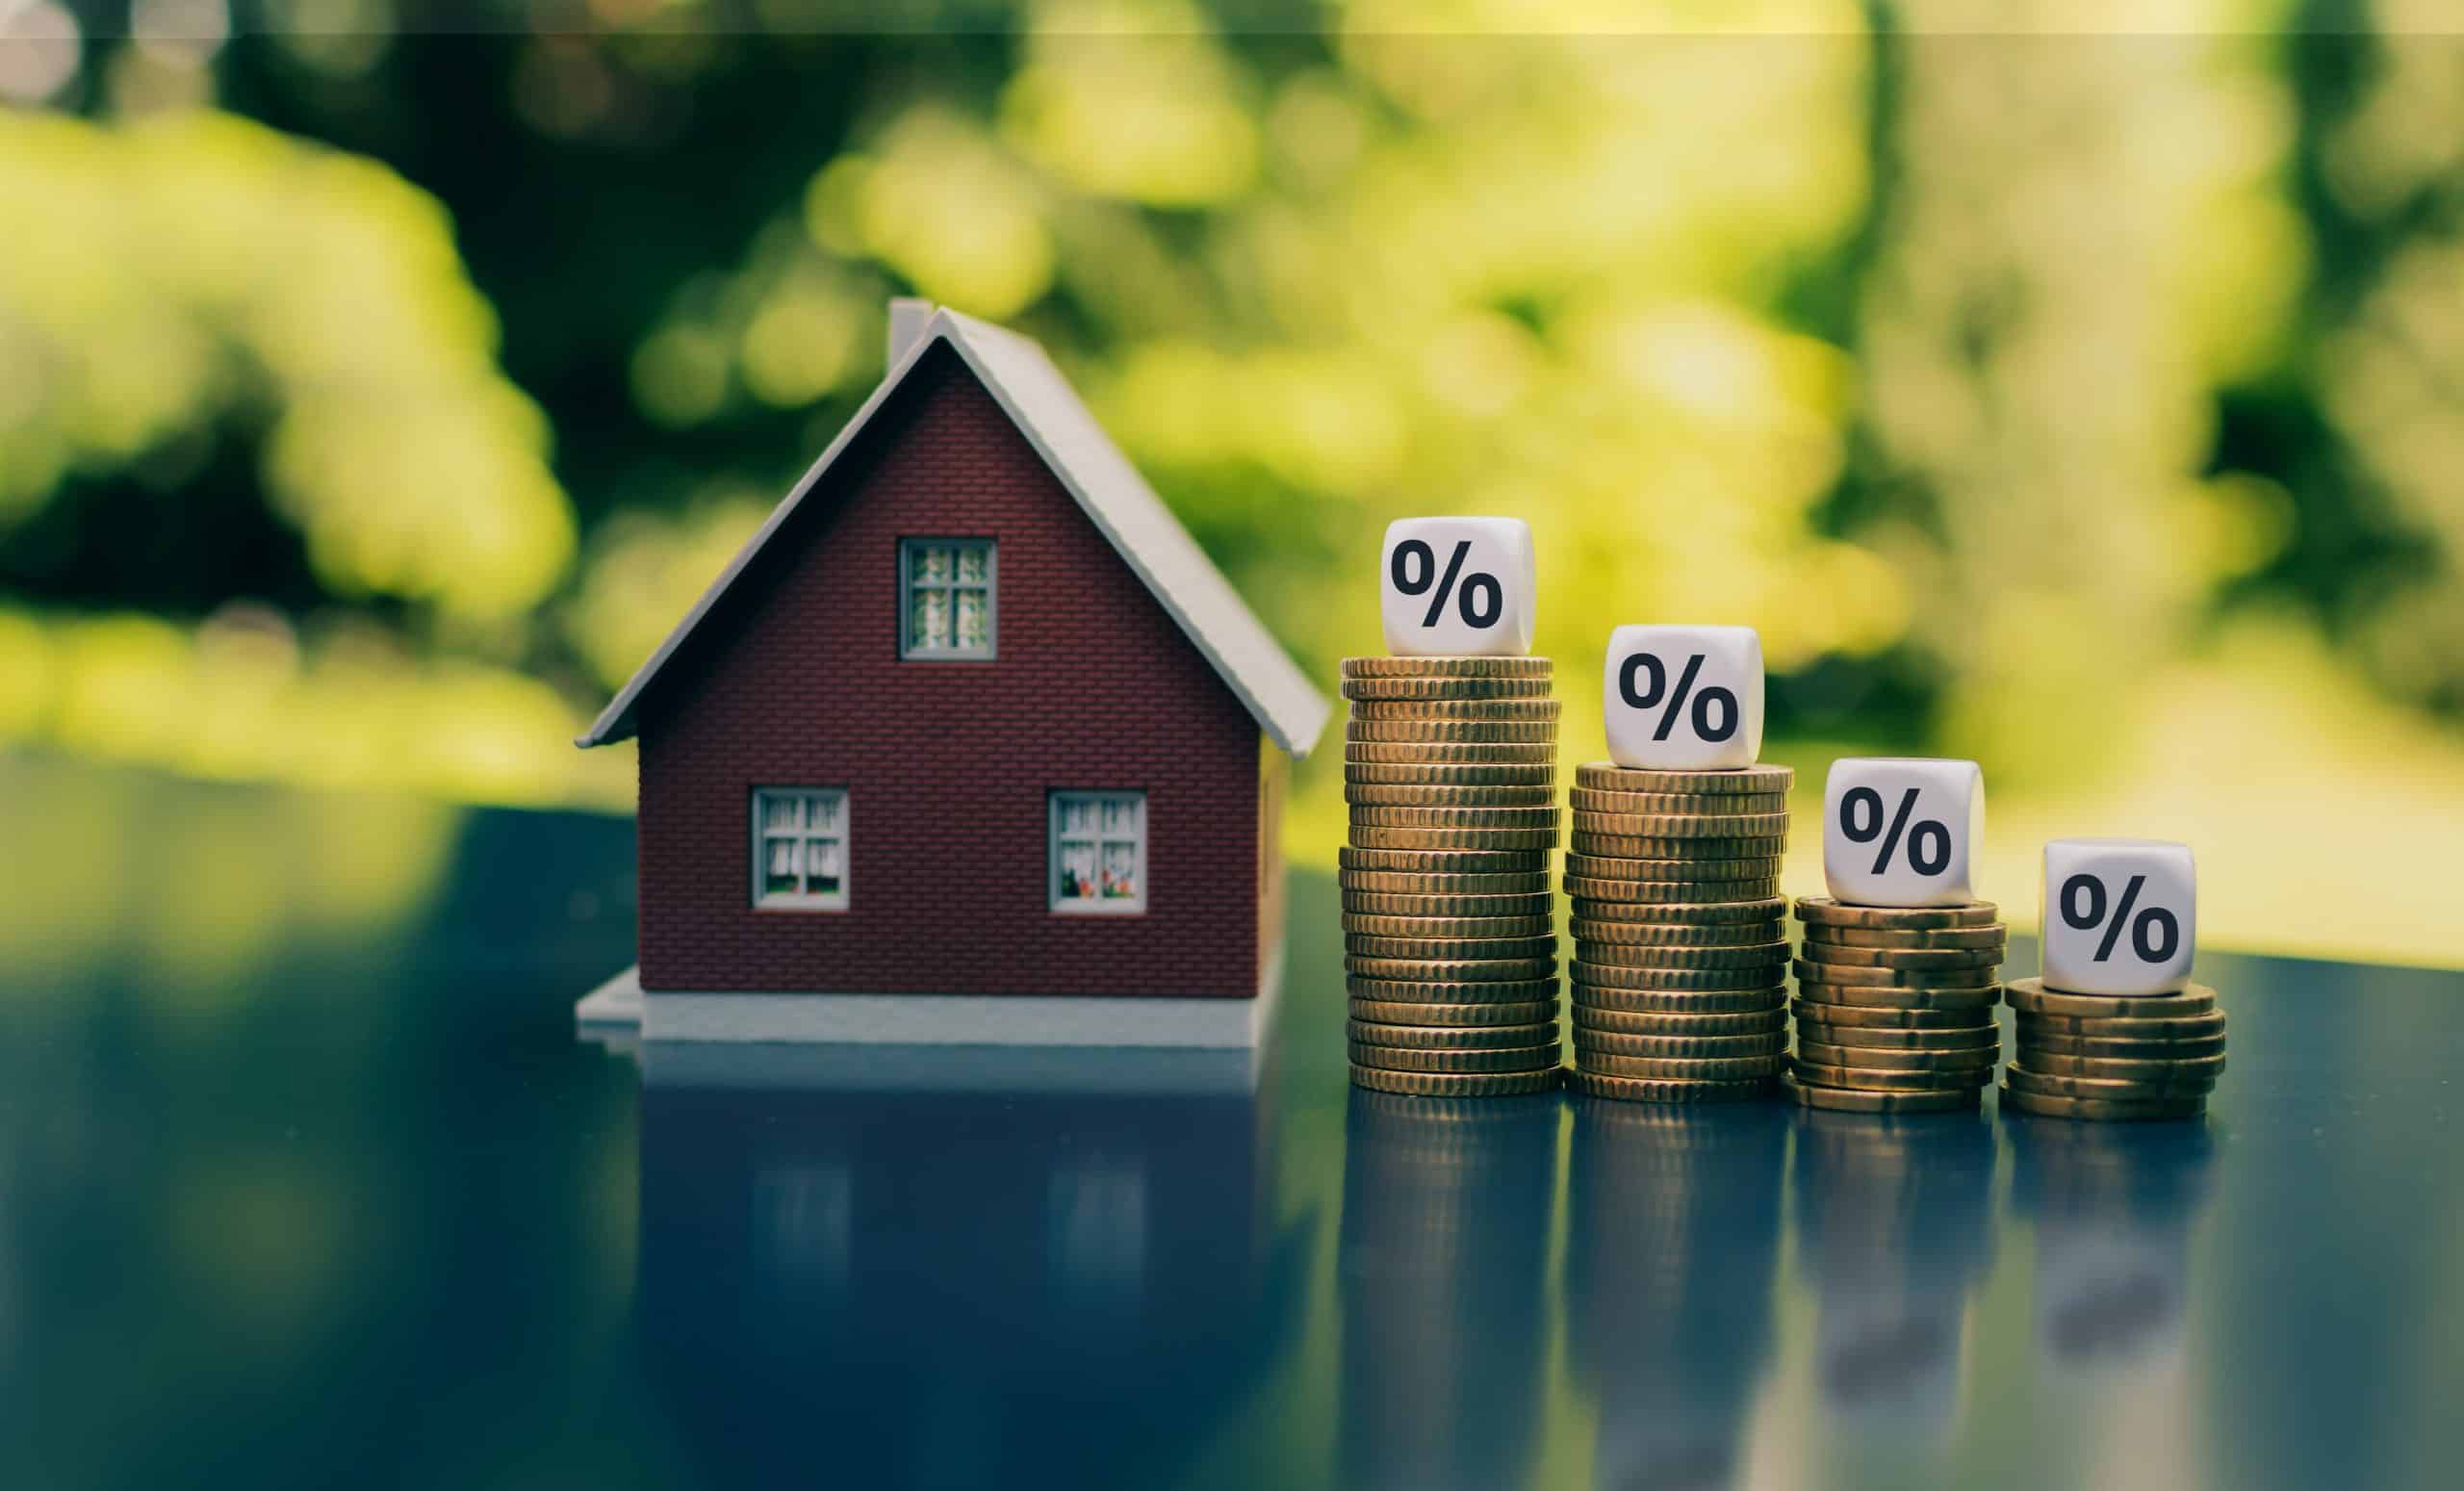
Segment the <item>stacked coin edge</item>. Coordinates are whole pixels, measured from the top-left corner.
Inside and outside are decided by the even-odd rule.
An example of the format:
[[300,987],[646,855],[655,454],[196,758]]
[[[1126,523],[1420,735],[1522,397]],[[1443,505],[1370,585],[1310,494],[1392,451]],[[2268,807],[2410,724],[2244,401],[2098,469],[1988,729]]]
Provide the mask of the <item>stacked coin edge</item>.
[[1798,994],[1792,1009],[1795,1046],[1783,1086],[1790,1099],[1809,1108],[1865,1113],[1975,1111],[2001,1057],[1996,1012],[2009,936],[1992,902],[1913,908],[1853,905],[1817,895],[1795,903],[1804,939],[1799,959],[1792,964]]
[[2049,989],[2040,977],[2013,981],[2005,994],[2015,1014],[2014,1053],[1998,1096],[2004,1109],[2035,1117],[2095,1121],[2172,1120],[2200,1118],[2225,1065],[2225,1017],[2214,989],[2194,983],[2177,991],[2151,994],[2099,995]]

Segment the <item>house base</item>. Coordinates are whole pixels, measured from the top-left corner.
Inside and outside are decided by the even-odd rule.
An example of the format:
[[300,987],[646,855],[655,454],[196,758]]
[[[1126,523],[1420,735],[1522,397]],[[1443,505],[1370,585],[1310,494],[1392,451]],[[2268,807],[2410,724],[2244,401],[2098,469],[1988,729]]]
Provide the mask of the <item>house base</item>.
[[1263,1045],[1280,999],[1284,958],[1279,947],[1265,968],[1256,997],[957,995],[796,992],[754,993],[643,990],[637,965],[608,980],[578,1002],[575,1017],[589,1037],[637,1029],[640,1042],[778,1042],[1005,1046],[1238,1048]]

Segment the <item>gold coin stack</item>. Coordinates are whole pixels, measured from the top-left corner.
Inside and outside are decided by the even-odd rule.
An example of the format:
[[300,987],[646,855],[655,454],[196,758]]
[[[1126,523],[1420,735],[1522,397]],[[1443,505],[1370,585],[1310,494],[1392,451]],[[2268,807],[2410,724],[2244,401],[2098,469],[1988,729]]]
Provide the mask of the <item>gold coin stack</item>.
[[1799,986],[1795,1013],[1796,1048],[1784,1086],[1792,1098],[1807,1107],[1852,1112],[1917,1112],[1977,1108],[1999,1057],[1996,1010],[1999,965],[2007,954],[2007,931],[1991,903],[1918,908],[1853,906],[1826,897],[1807,897],[1796,903],[1805,937],[1801,957],[1792,966]]
[[1343,660],[1341,693],[1350,703],[1344,774],[1350,834],[1339,861],[1349,1008],[1348,1037],[1352,1082],[1376,1091],[1432,1096],[1502,1095],[1553,1090],[1558,1084],[1557,964],[1549,857],[1557,840],[1560,813],[1553,799],[1556,716],[1550,659],[1530,656],[1368,656]]
[[2173,1119],[2199,1117],[2225,1063],[2225,1018],[2212,988],[2193,983],[2177,994],[2113,996],[2072,993],[2046,989],[2040,977],[2012,982],[2006,995],[2015,1014],[2015,1052],[1999,1093],[2003,1108],[2040,1116],[2096,1120]]
[[1593,761],[1578,768],[1564,884],[1572,900],[1574,1085],[1596,1097],[1669,1103],[1735,1100],[1766,1095],[1785,1055],[1785,901],[1777,891],[1792,770],[1771,764],[1721,770],[1650,770]]

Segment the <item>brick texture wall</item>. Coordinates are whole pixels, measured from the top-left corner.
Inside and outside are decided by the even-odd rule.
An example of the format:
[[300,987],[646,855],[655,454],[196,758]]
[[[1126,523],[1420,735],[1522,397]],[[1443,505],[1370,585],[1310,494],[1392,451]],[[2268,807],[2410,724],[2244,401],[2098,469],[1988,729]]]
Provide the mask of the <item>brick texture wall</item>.
[[[953,351],[934,350],[661,676],[640,711],[640,951],[644,986],[652,990],[1252,996],[1259,974],[1261,931],[1281,919],[1262,904],[1260,732],[1243,706],[1087,517]],[[1048,791],[1143,788],[1148,808],[1147,912],[1124,916],[1054,914],[1048,908]],[[900,658],[898,547],[903,537],[981,537],[998,540],[997,659],[980,662],[908,662]],[[763,784],[848,789],[848,910],[757,910],[753,906],[751,792]]]

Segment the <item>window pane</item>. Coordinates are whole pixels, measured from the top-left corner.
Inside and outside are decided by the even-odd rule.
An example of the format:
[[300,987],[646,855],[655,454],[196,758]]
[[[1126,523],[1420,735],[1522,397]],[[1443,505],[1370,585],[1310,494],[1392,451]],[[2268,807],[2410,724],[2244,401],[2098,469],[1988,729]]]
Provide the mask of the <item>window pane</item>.
[[814,894],[835,894],[841,887],[841,853],[839,844],[834,840],[809,840],[806,845],[808,880],[808,890]]
[[1119,836],[1129,832],[1129,805],[1116,797],[1103,801],[1101,807],[1102,831],[1106,836]]
[[766,871],[763,884],[764,892],[774,894],[794,894],[800,890],[801,858],[798,841],[791,839],[772,839],[766,843]]
[[811,807],[808,825],[815,829],[834,832],[838,829],[843,799],[838,794],[821,794],[810,799]]
[[1061,833],[1066,836],[1089,836],[1092,829],[1092,806],[1083,799],[1065,799],[1061,806]]
[[792,830],[801,826],[799,816],[802,800],[793,795],[778,794],[764,794],[762,798],[762,825],[765,830]]
[[1104,850],[1102,880],[1102,895],[1110,899],[1135,898],[1138,894],[1134,846],[1129,844],[1108,844]]
[[961,549],[956,553],[954,575],[958,582],[964,584],[983,584],[988,575],[988,550],[980,545]]
[[946,582],[950,577],[950,553],[947,549],[934,546],[916,546],[911,550],[911,576],[915,580],[936,583]]
[[956,606],[956,637],[959,648],[981,650],[988,646],[988,607],[986,593],[981,590],[961,590],[954,592]]
[[914,646],[926,649],[946,647],[950,637],[949,596],[948,591],[936,589],[915,591],[913,598],[913,620],[911,640]]
[[1065,843],[1062,846],[1060,893],[1063,899],[1072,900],[1091,898],[1095,893],[1095,850],[1093,845],[1085,843]]

